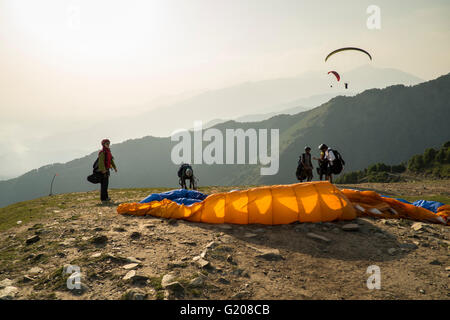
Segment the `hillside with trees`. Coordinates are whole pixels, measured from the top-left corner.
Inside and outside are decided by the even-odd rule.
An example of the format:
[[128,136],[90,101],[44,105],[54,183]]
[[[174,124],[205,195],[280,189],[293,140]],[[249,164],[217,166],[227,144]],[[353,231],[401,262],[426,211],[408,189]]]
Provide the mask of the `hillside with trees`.
[[368,182],[395,182],[413,180],[418,178],[445,179],[450,179],[450,141],[446,141],[439,149],[430,148],[426,149],[424,153],[415,155],[406,162],[401,163],[397,165],[388,165],[384,163],[379,163],[373,164],[362,170],[344,174],[337,179],[335,183],[346,184]]

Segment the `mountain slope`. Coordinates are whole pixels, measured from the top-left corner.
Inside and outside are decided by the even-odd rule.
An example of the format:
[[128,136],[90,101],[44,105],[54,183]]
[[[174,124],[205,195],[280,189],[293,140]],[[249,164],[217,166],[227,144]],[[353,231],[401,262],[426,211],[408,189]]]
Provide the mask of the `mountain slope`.
[[[280,134],[280,154],[279,173],[271,176],[260,176],[260,165],[238,164],[220,165],[194,164],[194,170],[199,179],[200,185],[282,184],[295,182],[295,171],[298,156],[302,153],[305,145],[310,145],[315,155],[318,144],[325,143],[339,150],[346,161],[346,172],[361,169],[372,163],[379,162],[394,164],[404,161],[430,147],[438,147],[450,138],[450,130],[447,122],[450,117],[450,74],[412,87],[398,85],[382,89],[371,89],[352,97],[339,96],[317,108],[294,115],[280,115],[260,122],[242,123],[231,121],[219,124],[214,127],[224,133],[226,129],[278,129]],[[112,174],[111,187],[178,187],[177,166],[171,162],[171,150],[178,143],[166,138],[145,137],[113,145],[112,150],[119,168],[119,174]],[[96,152],[90,155],[64,164],[51,165],[30,172],[18,178],[0,182],[0,205],[3,205],[48,194],[53,173],[58,173],[54,187],[57,193],[87,190],[91,190],[98,187],[87,183],[86,178],[96,157]],[[203,142],[203,148],[209,143]]]

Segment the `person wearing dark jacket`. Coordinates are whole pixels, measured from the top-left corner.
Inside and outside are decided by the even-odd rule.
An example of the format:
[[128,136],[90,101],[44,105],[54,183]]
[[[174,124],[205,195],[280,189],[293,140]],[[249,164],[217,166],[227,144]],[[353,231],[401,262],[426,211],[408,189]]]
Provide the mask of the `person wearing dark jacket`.
[[110,146],[110,142],[107,138],[101,141],[102,149],[99,153],[98,158],[98,171],[103,175],[101,179],[101,187],[100,198],[103,203],[107,202],[111,200],[108,195],[108,190],[110,171],[111,167],[116,172],[118,171],[114,161],[114,159],[111,153]]

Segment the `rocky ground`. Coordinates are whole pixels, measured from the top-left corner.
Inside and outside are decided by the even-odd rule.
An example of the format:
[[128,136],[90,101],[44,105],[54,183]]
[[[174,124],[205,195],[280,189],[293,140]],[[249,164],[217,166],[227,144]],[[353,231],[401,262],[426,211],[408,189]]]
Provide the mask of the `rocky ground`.
[[[116,213],[117,203],[137,201],[148,195],[149,190],[111,190],[110,195],[116,202],[105,207],[98,202],[98,192],[76,193],[43,198],[30,202],[41,211],[32,211],[36,219],[14,221],[14,226],[4,227],[0,233],[0,299],[246,299],[450,299],[449,227],[406,220],[383,220],[364,217],[345,222],[296,224],[277,226],[249,225],[214,225],[148,217],[121,216]],[[367,269],[372,266],[380,267],[380,289],[369,289],[366,282],[371,275]],[[358,187],[387,193],[401,188],[402,184],[388,184],[389,188],[380,185]],[[445,194],[450,188],[438,192],[431,184],[421,191],[430,194]],[[13,208],[5,207],[0,214],[14,214]],[[68,283],[75,285],[73,289],[68,289]],[[76,286],[78,278],[82,284]]]

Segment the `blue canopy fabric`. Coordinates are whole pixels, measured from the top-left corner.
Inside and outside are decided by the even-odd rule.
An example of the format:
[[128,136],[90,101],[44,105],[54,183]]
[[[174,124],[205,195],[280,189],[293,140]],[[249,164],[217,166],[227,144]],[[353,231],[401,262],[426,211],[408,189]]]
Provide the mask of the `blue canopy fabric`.
[[[398,198],[394,198],[397,200],[404,203],[411,204],[417,207],[421,207],[430,211],[437,213],[438,208],[446,204],[439,202],[435,201],[423,200],[418,200],[412,203],[406,200]],[[391,197],[385,195],[381,195],[382,197],[386,197],[391,198]]]
[[419,200],[418,200],[412,203],[415,206],[424,208],[429,210],[435,213],[437,213],[438,208],[446,204],[439,202],[435,201]]
[[154,201],[160,201],[164,199],[172,200],[178,204],[191,205],[195,203],[203,201],[207,196],[207,195],[195,190],[177,189],[161,193],[155,193],[148,196],[139,203],[148,203]]

